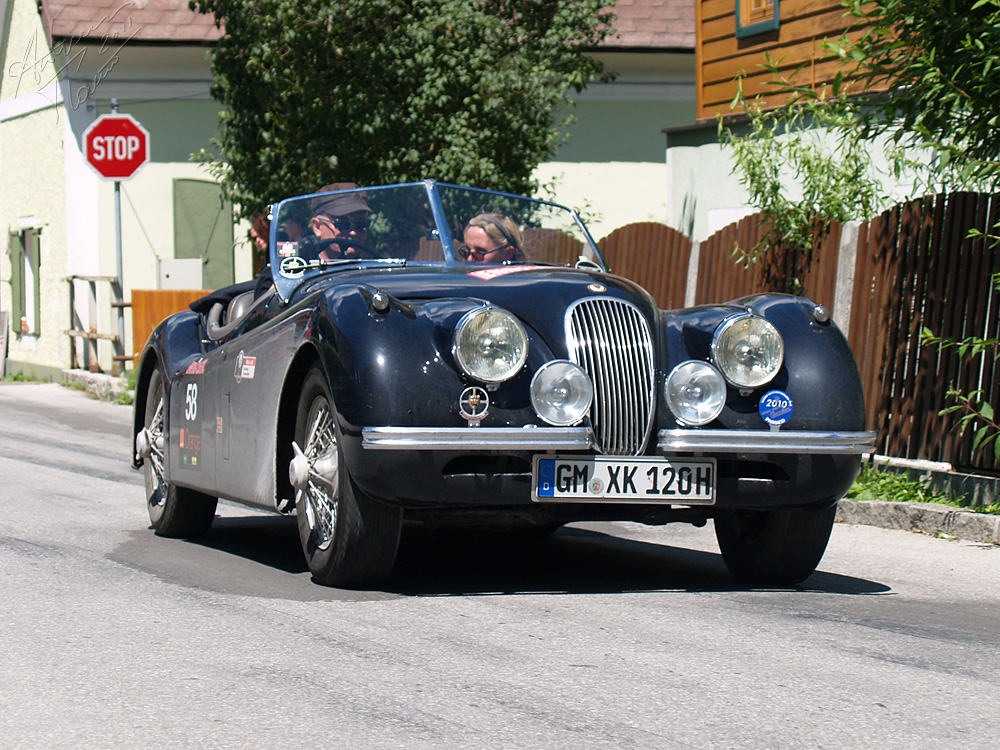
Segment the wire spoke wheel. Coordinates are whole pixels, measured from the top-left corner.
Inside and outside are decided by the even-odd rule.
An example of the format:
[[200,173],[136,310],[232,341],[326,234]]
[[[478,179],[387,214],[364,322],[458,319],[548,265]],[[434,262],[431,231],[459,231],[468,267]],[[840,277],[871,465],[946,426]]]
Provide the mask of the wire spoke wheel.
[[296,492],[296,504],[302,503],[315,546],[322,551],[328,549],[333,540],[337,523],[338,499],[339,455],[333,420],[328,401],[324,396],[318,396],[310,407],[306,440],[303,452],[308,463],[308,481],[305,487]]
[[147,508],[151,524],[157,535],[169,537],[192,538],[205,534],[213,522],[218,499],[194,490],[175,486],[169,481],[166,457],[166,447],[169,440],[167,414],[168,403],[162,374],[157,368],[150,377],[145,405],[143,428],[135,437],[135,449],[142,462]]
[[167,485],[164,469],[164,422],[163,418],[164,404],[163,390],[160,386],[153,409],[153,414],[146,427],[149,444],[149,455],[144,464],[144,473],[146,484],[146,494],[151,520],[154,514],[161,514],[166,494],[165,489]]
[[314,365],[306,375],[301,388],[292,446],[294,456],[289,466],[289,478],[294,489],[300,541],[313,580],[320,584],[343,587],[368,587],[379,583],[389,575],[394,562],[400,536],[402,513],[400,509],[377,502],[359,490],[352,479],[344,458],[343,438],[337,426],[337,415],[323,371]]

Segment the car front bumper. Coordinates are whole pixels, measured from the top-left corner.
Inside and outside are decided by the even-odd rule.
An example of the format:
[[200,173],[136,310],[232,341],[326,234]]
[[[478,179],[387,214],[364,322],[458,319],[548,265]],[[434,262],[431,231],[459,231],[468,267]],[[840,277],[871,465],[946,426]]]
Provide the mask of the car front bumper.
[[[539,453],[560,454],[596,452],[596,439],[589,427],[463,428],[371,427],[343,435],[352,477],[363,491],[382,502],[412,508],[499,508],[532,505],[531,458]],[[714,508],[821,508],[834,503],[848,491],[860,468],[861,455],[874,451],[876,433],[859,431],[831,431],[707,430],[663,430],[655,435],[654,449],[645,454],[672,457],[702,456],[715,458],[719,470],[715,503],[699,511],[710,515]]]
[[[362,446],[369,450],[524,451],[573,451],[594,449],[597,442],[590,427],[465,428],[370,427],[362,429]],[[876,433],[871,431],[794,431],[673,429],[658,431],[656,447],[659,453],[705,453],[834,454],[857,455],[874,452]]]

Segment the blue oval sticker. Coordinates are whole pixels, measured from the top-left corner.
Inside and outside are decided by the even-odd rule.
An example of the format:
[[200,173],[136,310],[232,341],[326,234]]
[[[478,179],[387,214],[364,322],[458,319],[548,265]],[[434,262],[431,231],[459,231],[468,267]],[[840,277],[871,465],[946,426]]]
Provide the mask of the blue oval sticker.
[[785,392],[781,390],[771,390],[762,397],[759,403],[759,413],[764,421],[773,426],[781,426],[791,418],[794,409],[791,397]]

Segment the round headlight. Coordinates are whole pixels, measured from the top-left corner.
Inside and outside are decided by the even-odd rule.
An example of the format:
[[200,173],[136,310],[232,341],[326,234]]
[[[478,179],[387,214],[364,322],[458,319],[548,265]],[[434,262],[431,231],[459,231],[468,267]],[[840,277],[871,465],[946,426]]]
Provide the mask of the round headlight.
[[764,318],[754,315],[741,315],[729,319],[722,323],[716,332],[712,346],[713,356],[724,377],[735,386],[746,389],[755,388],[766,384],[778,373],[783,361],[783,340],[775,327]]
[[453,353],[460,367],[469,376],[485,383],[497,383],[510,379],[518,373],[526,360],[528,351],[528,341],[524,328],[514,316],[504,311],[485,307],[470,311],[459,322],[454,333]]
[[726,386],[722,376],[714,367],[707,363],[693,360],[684,362],[675,367],[666,378],[665,393],[668,406],[680,423],[688,425],[697,426],[706,424],[717,418],[725,405],[726,397]]
[[590,378],[582,368],[571,362],[563,360],[555,360],[545,364],[535,373],[530,386],[531,401],[539,417],[549,424],[556,426],[568,426],[578,423],[589,411],[593,397],[593,388]]

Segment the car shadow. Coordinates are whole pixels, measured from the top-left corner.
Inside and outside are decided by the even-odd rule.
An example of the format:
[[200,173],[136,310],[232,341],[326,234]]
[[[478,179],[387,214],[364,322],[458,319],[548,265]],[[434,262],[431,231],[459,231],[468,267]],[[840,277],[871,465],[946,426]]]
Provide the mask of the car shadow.
[[191,543],[243,558],[263,566],[293,574],[307,574],[308,569],[299,544],[297,524],[295,517],[271,515],[257,515],[245,517],[216,517],[208,534],[198,539],[189,540]]
[[[771,587],[756,587],[736,581],[728,572],[720,554],[631,539],[591,529],[568,526],[545,538],[515,533],[471,533],[431,531],[417,526],[405,528],[393,573],[381,589],[385,591],[412,596],[494,595],[543,593],[562,594],[661,591],[696,592],[745,591]],[[800,585],[781,589],[857,595],[885,594],[891,589],[877,582],[818,571]]]
[[[547,537],[534,537],[527,534],[429,530],[418,523],[405,523],[394,571],[379,589],[384,594],[408,596],[470,596],[475,595],[617,593],[649,591],[702,592],[769,590],[773,587],[753,587],[731,578],[719,554],[631,539],[594,529],[568,526]],[[189,543],[302,579],[309,577],[299,544],[295,519],[272,516],[218,517],[207,536]],[[873,595],[889,593],[889,587],[873,581],[819,571],[797,586],[777,589],[850,595]],[[259,574],[249,578],[262,581]]]

